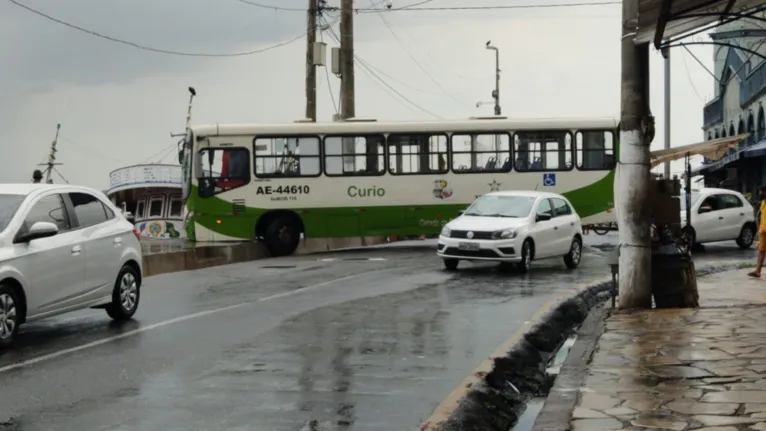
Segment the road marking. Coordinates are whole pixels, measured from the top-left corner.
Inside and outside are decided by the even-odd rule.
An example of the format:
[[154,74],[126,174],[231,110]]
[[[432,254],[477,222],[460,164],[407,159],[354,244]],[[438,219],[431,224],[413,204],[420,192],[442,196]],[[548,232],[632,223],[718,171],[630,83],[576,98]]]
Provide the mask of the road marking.
[[132,336],[141,333],[173,324],[197,318],[220,313],[271,300],[290,296],[323,287],[332,284],[367,275],[373,273],[419,267],[414,265],[404,267],[388,268],[350,275],[316,284],[304,287],[294,290],[257,299],[253,301],[241,303],[209,310],[202,311],[170,319],[145,326],[117,335],[105,338],[81,345],[65,349],[23,361],[0,367],[0,373],[4,373],[10,371],[22,368],[105,344]]
[[547,312],[551,310],[559,303],[571,297],[573,293],[578,293],[588,287],[608,280],[603,280],[592,283],[583,284],[574,288],[567,289],[567,294],[560,295],[544,303],[529,320],[525,321],[505,342],[501,344],[489,358],[485,360],[449,394],[436,408],[431,416],[421,424],[419,431],[435,431],[440,424],[448,419],[466,396],[473,385],[482,380],[485,375],[492,371],[495,358],[504,357],[511,349],[526,333],[531,327],[538,323]]

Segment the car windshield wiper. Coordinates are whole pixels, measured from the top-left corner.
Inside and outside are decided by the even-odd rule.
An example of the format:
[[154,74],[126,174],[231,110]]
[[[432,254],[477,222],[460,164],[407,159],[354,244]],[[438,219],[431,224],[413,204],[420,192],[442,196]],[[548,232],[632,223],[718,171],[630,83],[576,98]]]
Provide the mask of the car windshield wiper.
[[517,218],[519,217],[514,215],[498,214],[491,214],[489,215],[485,215],[485,216],[490,217],[494,217],[511,218]]
[[462,215],[475,216],[483,216],[485,215],[480,213],[474,212],[467,212]]

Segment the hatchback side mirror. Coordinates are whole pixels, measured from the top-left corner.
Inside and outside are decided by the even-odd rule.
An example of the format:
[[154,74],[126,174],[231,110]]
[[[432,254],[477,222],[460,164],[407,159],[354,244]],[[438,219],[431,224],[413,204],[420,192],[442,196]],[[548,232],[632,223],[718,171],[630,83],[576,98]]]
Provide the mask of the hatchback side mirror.
[[17,237],[14,243],[27,243],[37,239],[40,239],[55,236],[58,232],[58,228],[55,223],[39,221],[34,223],[27,231],[17,236]]
[[552,216],[550,214],[542,213],[537,213],[536,216],[536,221],[547,221],[551,220]]
[[700,207],[698,211],[698,214],[708,213],[712,211],[712,209],[711,207],[703,206],[705,207]]

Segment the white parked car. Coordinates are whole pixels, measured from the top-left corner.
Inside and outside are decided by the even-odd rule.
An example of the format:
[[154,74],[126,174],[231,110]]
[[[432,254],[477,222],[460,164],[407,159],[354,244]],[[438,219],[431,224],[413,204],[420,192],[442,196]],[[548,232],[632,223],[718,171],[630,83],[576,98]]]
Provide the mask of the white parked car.
[[567,267],[574,268],[579,265],[582,254],[582,233],[581,220],[568,200],[559,194],[531,191],[491,192],[478,198],[457,218],[451,221],[443,228],[438,241],[437,255],[442,258],[447,270],[455,270],[461,260],[496,261],[505,267],[515,265],[522,273],[529,270],[531,261],[562,256]]
[[755,222],[755,210],[742,194],[732,190],[713,188],[705,188],[691,192],[691,227],[686,227],[686,214],[684,193],[681,197],[681,214],[682,234],[688,237],[693,244],[698,244],[729,240],[735,240],[738,246],[743,249],[749,248],[753,243],[757,233],[757,226]]
[[127,320],[133,316],[138,306],[142,276],[142,254],[137,230],[100,191],[78,186],[42,184],[1,184],[0,189],[0,349],[12,344],[22,323],[85,308],[104,308],[109,316],[116,320]]

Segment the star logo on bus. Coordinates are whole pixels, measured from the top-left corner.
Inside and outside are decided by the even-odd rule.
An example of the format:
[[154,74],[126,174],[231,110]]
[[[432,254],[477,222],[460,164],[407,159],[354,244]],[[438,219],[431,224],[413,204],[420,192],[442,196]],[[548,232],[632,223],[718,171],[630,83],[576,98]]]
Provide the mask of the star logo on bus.
[[490,191],[491,192],[499,191],[499,188],[501,184],[496,182],[497,181],[493,179],[492,183],[489,183]]

